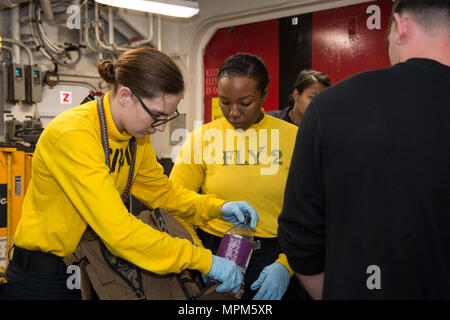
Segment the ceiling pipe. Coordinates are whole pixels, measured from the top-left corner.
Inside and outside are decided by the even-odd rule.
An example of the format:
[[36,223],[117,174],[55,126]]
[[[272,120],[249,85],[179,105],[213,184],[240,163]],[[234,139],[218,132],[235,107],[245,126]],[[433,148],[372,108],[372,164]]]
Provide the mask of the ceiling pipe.
[[129,48],[119,46],[115,44],[114,17],[113,11],[113,7],[109,7],[108,10],[108,16],[109,36],[109,42],[115,52],[123,52],[128,50]]
[[110,33],[110,39],[111,39],[110,43],[114,49],[115,52],[124,52],[130,49],[128,48],[130,47],[123,47],[115,44],[114,31],[115,30],[114,25],[114,21],[113,8],[111,7],[109,8],[108,17],[108,21]]
[[[21,53],[19,45],[21,44],[21,30],[20,21],[19,10],[19,6],[16,6],[11,9],[11,19],[10,23],[11,29],[11,35],[12,39],[8,39],[13,41],[9,41],[9,42],[15,44],[12,46],[14,53],[16,57],[16,63],[21,63]],[[8,42],[4,37],[3,41]]]
[[108,31],[109,39],[109,43],[112,47],[114,44],[114,24],[112,23],[113,19],[113,9],[112,7],[108,7],[108,24],[109,29]]
[[52,61],[53,59],[46,51],[43,46],[42,42],[40,40],[37,36],[37,32],[36,27],[34,21],[34,16],[33,11],[34,13],[34,7],[32,2],[29,2],[28,9],[28,23],[30,31],[30,33],[35,44],[38,49],[39,47],[39,52],[46,58]]
[[65,48],[56,44],[53,43],[47,35],[44,29],[43,28],[41,20],[41,14],[40,10],[37,10],[36,15],[37,13],[36,21],[35,22],[38,34],[40,37],[45,47],[50,50],[54,53],[56,54],[60,54],[60,55],[65,53]]
[[153,14],[149,13],[146,13],[146,14],[148,18],[148,34],[147,38],[136,42],[133,42],[131,45],[132,48],[136,48],[141,46],[143,45],[150,44],[152,40],[154,35],[153,20]]
[[54,16],[50,0],[40,0],[40,4],[43,11],[45,20],[48,21],[53,21],[54,17]]
[[0,10],[5,9],[12,8],[22,3],[28,2],[31,0],[4,0],[0,1]]
[[[5,42],[13,44],[17,46],[19,46],[19,57],[20,55],[20,47],[22,47],[27,52],[30,66],[31,65],[34,65],[34,60],[33,55],[31,49],[19,41],[18,41],[14,39],[6,38],[2,38],[2,42]],[[14,54],[16,57],[16,63],[21,63],[20,59],[17,57],[17,53],[15,51]]]
[[157,49],[160,51],[162,51],[162,38],[161,40],[162,34],[162,30],[161,15],[158,15],[157,20],[157,30],[158,34],[157,45]]
[[99,3],[95,2],[94,17],[94,26],[96,42],[99,46],[100,49],[112,52],[113,50],[112,46],[108,46],[103,43],[100,38],[99,26],[100,22],[98,11],[98,4]]
[[6,50],[7,51],[11,54],[13,63],[16,63],[16,58],[14,52],[14,50],[10,47],[3,45],[1,45],[1,47],[0,54],[2,50]]
[[99,78],[94,78],[90,79],[85,77],[82,77],[75,75],[58,73],[59,80],[59,84],[64,84],[62,83],[68,84],[72,83],[79,84],[84,84],[90,86],[93,90],[98,91],[100,91],[102,87],[101,84],[101,79]]
[[113,42],[108,45],[104,44],[102,40],[100,39],[99,28],[100,21],[99,16],[99,9],[98,4],[96,1],[94,10],[95,14],[94,20],[95,22],[95,30],[96,42],[99,46],[101,50],[102,49],[113,53],[119,53],[128,50],[128,48],[122,47],[115,45],[114,40],[114,24],[112,12],[109,13],[108,18],[109,30],[112,30],[112,36],[110,33],[109,37]]
[[85,20],[84,35],[84,39],[89,50],[90,50],[97,53],[99,50],[97,48],[93,47],[89,39],[89,31],[91,23],[90,22],[88,12],[88,5],[86,2],[85,7]]

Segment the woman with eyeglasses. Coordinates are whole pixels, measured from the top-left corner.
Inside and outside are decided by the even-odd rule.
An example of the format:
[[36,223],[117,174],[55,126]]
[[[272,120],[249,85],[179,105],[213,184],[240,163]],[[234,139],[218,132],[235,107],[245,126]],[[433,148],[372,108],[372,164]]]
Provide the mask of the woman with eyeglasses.
[[41,135],[33,158],[32,177],[24,201],[21,219],[14,238],[14,253],[6,272],[8,283],[1,287],[3,299],[80,299],[79,291],[68,289],[66,269],[62,258],[71,255],[76,249],[87,227],[91,228],[102,240],[110,252],[146,270],[159,274],[178,273],[185,269],[197,270],[211,278],[223,283],[216,290],[237,292],[242,282],[242,275],[234,262],[212,255],[210,250],[192,245],[189,241],[171,237],[148,226],[129,213],[123,201],[130,193],[150,208],[161,207],[196,224],[200,224],[216,218],[235,223],[244,220],[246,215],[251,216],[255,226],[259,214],[246,202],[229,202],[190,191],[171,181],[164,175],[151,144],[149,134],[164,130],[166,123],[178,115],[177,107],[184,91],[184,83],[180,70],[168,56],[157,50],[147,48],[131,50],[123,53],[116,62],[102,61],[98,67],[99,74],[112,88],[102,97],[62,113],[52,120]]

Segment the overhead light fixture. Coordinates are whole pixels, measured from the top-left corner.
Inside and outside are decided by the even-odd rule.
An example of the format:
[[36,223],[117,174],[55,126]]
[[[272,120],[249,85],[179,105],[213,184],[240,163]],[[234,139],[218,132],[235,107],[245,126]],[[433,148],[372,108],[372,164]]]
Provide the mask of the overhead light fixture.
[[192,0],[95,0],[96,2],[107,5],[112,6],[134,10],[141,11],[149,12],[157,14],[165,15],[184,18],[188,18],[193,16],[199,12],[199,6],[198,1]]

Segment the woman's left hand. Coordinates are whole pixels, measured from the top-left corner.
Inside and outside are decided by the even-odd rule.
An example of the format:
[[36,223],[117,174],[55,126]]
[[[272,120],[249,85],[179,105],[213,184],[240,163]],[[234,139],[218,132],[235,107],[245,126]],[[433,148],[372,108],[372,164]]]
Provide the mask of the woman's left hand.
[[275,262],[270,265],[265,267],[260,274],[258,278],[251,286],[251,290],[255,290],[260,288],[257,293],[252,300],[280,300],[283,296],[289,284],[290,278],[290,274],[287,268],[278,262]]

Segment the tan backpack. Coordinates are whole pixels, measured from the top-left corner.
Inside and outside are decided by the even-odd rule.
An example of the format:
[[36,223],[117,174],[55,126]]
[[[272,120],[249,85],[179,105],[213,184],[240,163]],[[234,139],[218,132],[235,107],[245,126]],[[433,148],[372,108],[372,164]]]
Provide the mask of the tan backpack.
[[[94,233],[92,229],[88,228],[79,244],[79,248],[70,258],[66,258],[65,262],[68,266],[75,264],[80,267],[81,275],[81,292],[83,300],[92,300],[95,296],[93,290],[99,299],[104,300],[229,300],[238,299],[242,294],[243,285],[237,295],[230,293],[217,293],[215,290],[219,283],[215,281],[209,281],[205,284],[200,272],[193,270],[184,270],[179,274],[173,274],[160,275],[144,270],[125,260],[110,253],[98,236]],[[157,230],[167,233],[174,237],[186,239],[192,242],[192,237],[182,224],[171,215],[162,209],[158,208],[152,211],[144,210],[137,217]]]

